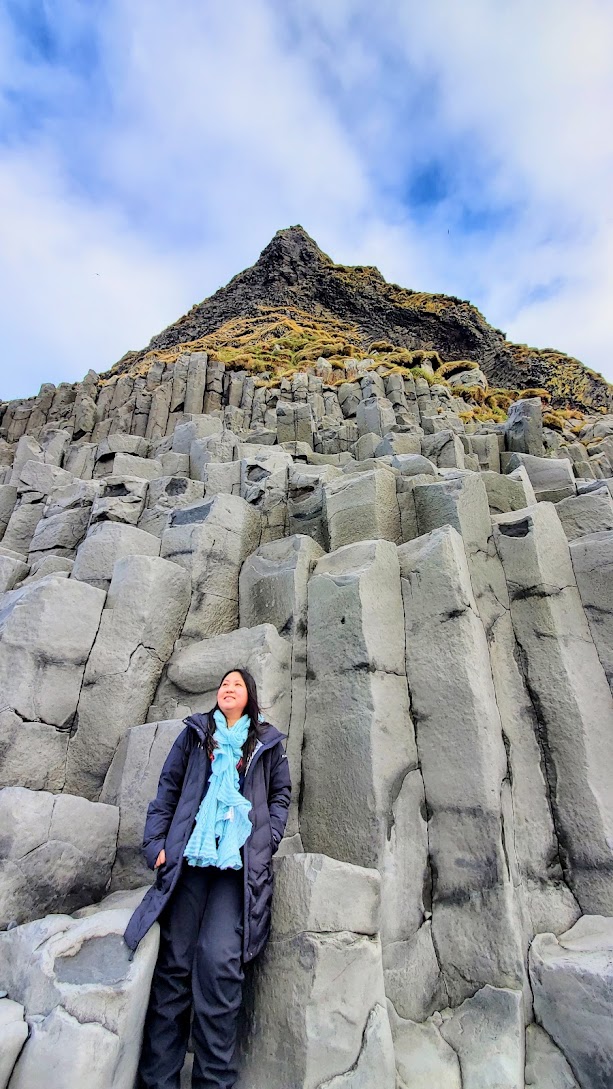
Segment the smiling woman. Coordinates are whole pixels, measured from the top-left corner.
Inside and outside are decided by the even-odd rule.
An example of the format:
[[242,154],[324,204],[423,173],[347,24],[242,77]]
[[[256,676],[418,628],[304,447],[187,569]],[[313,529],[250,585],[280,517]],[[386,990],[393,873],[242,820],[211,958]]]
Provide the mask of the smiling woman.
[[242,998],[243,966],[262,950],[269,935],[273,886],[272,860],[285,830],[291,791],[291,780],[281,732],[265,720],[259,709],[255,680],[247,670],[240,668],[228,671],[219,685],[215,707],[209,713],[189,715],[163,766],[156,798],[148,807],[143,846],[149,866],[157,871],[156,881],[134,913],[125,932],[125,941],[133,951],[157,918],[160,925],[160,948],[152,983],[139,1070],[138,1089],[162,1089],[177,1084],[187,1049],[192,1004],[194,1053],[192,1087],[231,1089],[237,1077],[236,1050],[237,1020]]

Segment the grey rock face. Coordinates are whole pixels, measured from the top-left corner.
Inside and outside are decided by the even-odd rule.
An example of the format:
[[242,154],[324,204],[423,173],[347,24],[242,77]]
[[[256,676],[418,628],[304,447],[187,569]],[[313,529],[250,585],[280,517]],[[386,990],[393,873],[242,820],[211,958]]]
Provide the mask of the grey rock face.
[[536,499],[543,502],[547,501],[556,503],[561,500],[576,495],[577,490],[575,477],[572,471],[572,464],[569,459],[538,457],[524,453],[507,455],[503,460],[503,470],[507,472],[524,466],[534,490]]
[[119,740],[130,725],[144,721],[164,665],[181,630],[190,602],[190,580],[186,572],[177,565],[158,557],[133,556],[117,561],[97,635],[85,670],[75,723],[76,731],[70,741],[66,771],[66,789],[90,798],[97,797]]
[[30,546],[30,560],[41,558],[41,554],[48,553],[68,557],[73,557],[78,546],[86,535],[93,503],[100,490],[99,483],[79,481],[54,489],[45,504],[42,516],[36,527]]
[[78,549],[70,578],[107,590],[110,584],[116,562],[129,556],[160,556],[160,539],[144,530],[114,522],[104,521],[92,528]]
[[587,494],[594,491],[599,491],[602,487],[606,487],[609,493],[613,495],[613,480],[609,477],[602,477],[604,478],[583,481],[578,479],[577,484],[577,494]]
[[526,1029],[526,1052],[525,1081],[526,1089],[579,1089],[578,1084],[566,1059],[547,1034],[541,1027],[535,1024],[529,1024]]
[[161,537],[168,524],[169,515],[172,510],[181,509],[196,502],[204,496],[204,483],[183,477],[175,476],[162,476],[150,482],[147,494],[145,507],[139,519],[139,527],[156,536]]
[[40,497],[47,496],[58,487],[66,486],[72,483],[72,475],[58,466],[36,460],[30,460],[24,463],[19,471],[19,477],[17,483],[17,493],[22,496],[32,493]]
[[239,580],[240,620],[242,628],[271,623],[289,643],[291,650],[291,709],[286,750],[290,766],[293,796],[285,835],[289,837],[299,833],[298,807],[301,779],[302,750],[306,709],[307,629],[307,584],[316,563],[323,553],[318,544],[307,535],[296,535],[262,545],[243,564]]
[[17,489],[8,484],[0,484],[0,540],[2,540],[15,505],[17,497]]
[[613,995],[613,920],[596,916],[583,916],[569,931],[557,938],[551,934],[537,935],[530,950],[530,973],[534,997],[535,1013],[540,1023],[568,1061],[582,1089],[608,1089],[613,1079],[613,1037],[610,1030]]
[[443,1038],[440,1031],[440,1014],[437,1023],[432,1019],[419,1023],[399,1017],[389,1001],[388,1010],[393,1037],[397,1072],[397,1089],[432,1089],[436,1087],[442,1089],[462,1089],[462,1080],[458,1056],[451,1046]]
[[[379,434],[368,432],[361,435],[354,445],[353,452],[357,461],[361,461],[375,457],[375,451],[381,446],[384,441]],[[383,455],[392,453],[393,451],[389,449],[388,444],[384,444],[386,448],[381,448],[381,454]]]
[[168,427],[172,392],[172,381],[166,380],[153,391],[151,399],[145,434],[146,439],[154,441],[166,435]]
[[118,746],[106,776],[100,796],[100,801],[119,808],[120,815],[116,857],[113,865],[112,886],[113,890],[134,889],[151,882],[152,875],[146,864],[141,849],[147,805],[156,794],[159,777],[164,762],[176,738],[184,727],[182,719],[165,721],[134,726],[125,732]]
[[303,442],[313,446],[314,422],[311,406],[307,403],[295,404],[286,403],[279,401],[276,407],[276,421],[278,442],[290,441]]
[[64,468],[72,474],[73,476],[82,480],[91,480],[94,473],[97,445],[93,443],[73,443],[67,448],[64,459]]
[[323,549],[327,549],[329,545],[328,530],[325,509],[325,500],[324,485],[328,481],[343,475],[340,467],[329,465],[316,465],[296,464],[289,469],[288,482],[288,530],[291,535],[304,534],[310,537]]
[[275,448],[258,455],[241,459],[241,475],[240,494],[249,504],[259,511],[261,519],[261,543],[282,538],[287,532],[288,470],[291,463],[290,455]]
[[316,434],[315,441],[315,452],[327,456],[350,452],[354,450],[359,436],[357,426],[349,421],[343,424],[339,424],[335,417],[324,417],[320,420],[320,427]]
[[[442,411],[438,411],[433,403],[428,411],[422,411],[421,416],[421,424],[425,436],[430,436],[442,433],[447,434],[451,432],[459,436],[463,435],[464,431],[464,427],[462,421],[449,412]],[[465,463],[469,455],[465,453]]]
[[57,466],[61,464],[64,452],[70,440],[69,432],[62,430],[54,430],[41,437],[41,443],[31,436],[25,434],[20,437],[15,450],[12,475],[9,483],[15,486],[18,482],[24,465],[31,460]]
[[444,1012],[440,1033],[458,1055],[461,1067],[463,1089],[490,1089],[493,1085],[500,1089],[524,1089],[524,1029],[521,992],[495,988],[487,985],[470,998],[466,999],[457,1010]]
[[571,541],[589,534],[613,530],[613,500],[607,488],[603,487],[597,491],[575,496],[559,501],[556,505],[557,512],[567,537]]
[[97,444],[96,464],[111,462],[117,453],[124,453],[143,458],[148,456],[150,443],[143,437],[122,433],[114,432]]
[[192,441],[189,452],[190,460],[190,467],[189,474],[192,479],[203,480],[206,467],[210,462],[221,463],[232,462],[238,460],[239,441],[236,435],[229,430],[225,429],[217,433],[212,433],[205,437],[196,439]]
[[426,865],[426,846],[420,814],[423,795],[419,776],[411,777],[417,761],[404,667],[403,619],[396,548],[388,541],[365,541],[342,548],[319,560],[308,584],[307,694],[302,767],[301,837],[306,847],[357,864],[367,863],[380,871],[383,883],[382,940],[394,994],[402,989],[410,972],[408,964],[411,955],[433,960],[435,966],[428,974],[429,985],[419,991],[427,1008],[440,983],[429,929],[416,938],[425,910],[422,900]]
[[189,454],[177,454],[171,450],[162,453],[158,459],[160,463],[163,476],[171,475],[183,478],[189,478]]
[[65,767],[70,731],[39,722],[27,722],[10,709],[0,710],[0,751],[2,758],[0,765],[0,787],[20,786],[35,790],[46,790],[56,793],[62,790],[65,778]]
[[202,410],[206,385],[207,353],[203,352],[193,352],[188,354],[188,363],[184,407],[186,413],[199,414]]
[[322,1084],[322,1089],[369,1089],[375,1076],[381,1085],[393,1085],[395,1072],[393,1049],[390,1042],[390,1029],[387,1014],[383,1006],[378,1004],[370,1011],[363,1034],[362,1046],[356,1061],[347,1072],[333,1077]]
[[38,580],[50,574],[59,575],[63,577],[68,577],[74,565],[74,561],[66,557],[56,555],[52,552],[48,553],[43,552],[34,559],[32,559],[27,578],[23,579],[22,585],[26,585]]
[[91,434],[98,420],[98,416],[97,407],[94,400],[84,393],[78,400],[75,410],[75,427],[74,434],[75,438]]
[[374,392],[371,396],[367,396],[358,403],[356,410],[356,421],[359,435],[374,433],[381,436],[385,435],[394,427],[396,420],[393,406],[389,400],[383,396],[378,396]]
[[475,368],[452,373],[448,378],[449,385],[453,387],[459,386],[466,387],[478,386],[483,389],[488,389],[488,384],[486,376],[480,368]]
[[613,686],[613,534],[605,531],[580,537],[570,542],[570,554],[579,592],[589,625],[591,634],[610,687]]
[[32,584],[12,591],[4,596],[0,610],[0,707],[12,710],[22,719],[29,722],[38,721],[62,728],[70,728],[78,700],[85,668],[99,625],[105,594],[99,589],[54,575],[50,575]]
[[133,478],[150,481],[160,476],[163,472],[161,464],[157,459],[141,457],[129,453],[119,452],[114,455],[111,461],[104,464],[104,474],[96,474],[108,477]]
[[[421,360],[431,381],[366,360],[318,361],[310,371],[267,381],[188,351],[173,358],[149,358],[142,374],[127,357],[111,375],[43,389],[35,399],[1,405],[0,491],[0,787],[19,787],[19,805],[0,800],[6,854],[1,896],[31,917],[80,893],[91,900],[114,890],[104,903],[76,909],[80,925],[105,915],[116,920],[56,959],[51,943],[78,924],[59,915],[0,934],[0,1025],[7,1009],[10,1088],[132,1089],[148,983],[122,961],[120,912],[131,912],[152,879],[140,849],[147,802],[154,796],[161,766],[189,711],[209,709],[224,671],[244,663],[255,675],[265,715],[285,731],[294,787],[286,833],[275,860],[276,884],[272,940],[250,976],[243,1023],[243,1089],[524,1089],[589,1089],[575,1056],[593,1078],[605,1070],[613,1007],[600,923],[598,953],[562,948],[581,910],[612,914],[613,774],[613,629],[609,569],[613,570],[613,442],[609,418],[587,419],[581,434],[543,427],[540,398],[515,404],[506,425],[468,420],[461,392],[436,381],[432,362]],[[95,814],[109,810],[120,819],[99,848]],[[50,815],[74,808],[50,838]],[[531,945],[536,1013],[526,973]],[[26,1011],[31,1034],[18,1058]],[[457,378],[474,384],[474,369]]]
[[[568,880],[583,912],[613,912],[613,800],[610,789],[613,773],[613,704],[610,690],[595,647],[579,597],[566,538],[553,504],[540,503],[523,511],[496,517],[495,540],[508,584],[513,625],[521,651],[527,683],[538,708],[540,741],[551,789],[551,801]],[[552,638],[541,638],[539,632],[550,632]]]
[[260,543],[261,521],[259,512],[238,496],[219,495],[211,500],[171,513],[169,526],[162,535],[161,552],[162,557],[173,560],[189,572],[192,583],[192,599],[182,634],[183,643],[232,631],[238,623],[238,577],[242,562]]
[[115,806],[97,804],[67,794],[56,796],[43,791],[32,791],[19,787],[0,789],[0,826],[3,830],[0,866],[0,929],[11,923],[23,923],[52,911],[70,911],[102,896],[108,886],[116,849],[119,811]]
[[[401,534],[401,541],[405,543],[418,537],[420,532],[418,522],[418,517],[416,503],[416,489],[422,485],[427,485],[433,482],[434,477],[427,472],[412,474],[402,472],[396,480],[397,498],[400,512]],[[427,466],[432,464],[425,459],[419,459],[426,461]]]
[[400,475],[404,478],[409,478],[418,475],[424,475],[433,477],[437,476],[436,465],[418,453],[405,452],[407,453],[394,453],[390,463],[392,468],[397,469]]
[[[399,589],[399,570],[395,547],[388,541],[363,541],[320,558],[308,584],[307,709],[303,755],[303,802],[300,822],[305,846],[351,862],[375,865],[379,861],[395,783],[415,765],[415,750],[403,658],[403,620]],[[398,707],[392,723],[383,713],[385,704]],[[335,636],[340,625],[344,631],[342,641]],[[384,730],[389,743],[383,741],[380,731]],[[338,767],[345,767],[339,782]],[[395,740],[390,745],[388,730]]]
[[135,526],[138,522],[144,508],[148,487],[148,482],[136,476],[116,475],[109,475],[104,481],[100,495],[95,499],[92,507],[91,518],[92,525],[98,522],[107,521],[122,523]]
[[470,441],[472,452],[477,455],[479,465],[479,469],[483,472],[489,472],[500,473],[500,449],[497,436],[494,434],[475,434],[470,437]]
[[9,549],[26,558],[35,531],[43,512],[43,495],[35,493],[30,493],[27,500],[22,499],[18,501],[9,518],[3,538],[3,547]]
[[41,1084],[53,1089],[128,1089],[134,1084],[150,982],[157,954],[158,938],[157,925],[146,935],[131,963],[122,935],[131,914],[130,908],[100,911],[81,919],[55,914],[0,935],[0,975],[13,999],[24,1006],[32,1033],[19,1056],[10,1081],[10,1089],[30,1089]]
[[[495,698],[504,740],[507,771],[501,788],[501,801],[505,827],[506,854],[518,893],[527,941],[540,929],[566,929],[578,916],[579,908],[565,884],[561,868],[557,863],[559,851],[557,835],[551,815],[547,784],[538,738],[538,716],[521,665],[521,656],[511,619],[509,594],[502,566],[494,545],[486,492],[479,475],[456,471],[432,486],[415,488],[416,506],[420,532],[451,524],[461,534],[477,609],[486,634]],[[435,570],[431,568],[430,579],[436,579]]]
[[346,418],[355,416],[361,399],[361,394],[359,384],[352,382],[341,383],[338,392],[338,400],[343,416]]
[[544,454],[542,412],[542,405],[540,397],[520,399],[509,406],[508,419],[505,425],[505,437],[507,449],[540,457]]
[[330,549],[334,552],[341,547],[361,540],[384,539],[396,543],[400,542],[400,514],[396,492],[396,474],[383,467],[365,472],[343,474],[341,478],[334,479],[324,484],[326,518]]
[[420,432],[391,432],[384,437],[376,446],[374,452],[374,457],[379,457],[387,455],[392,455],[396,457],[403,457],[412,456],[416,458],[421,457],[421,437]]
[[415,490],[418,485],[425,485],[434,481],[440,475],[434,463],[418,454],[396,454],[390,460],[390,468],[397,473],[396,484],[396,490],[400,516],[400,541],[404,543],[415,538],[419,533],[415,500]]
[[464,468],[464,448],[459,436],[449,430],[444,430],[432,435],[425,435],[422,441],[422,454],[441,468]]
[[269,943],[256,962],[245,1000],[243,1042],[241,1069],[237,1085],[241,1089],[257,1089],[272,1078],[277,1085],[299,1085],[305,1089],[364,1089],[375,1084],[382,1089],[395,1089],[395,1074],[392,1039],[385,1004],[380,946],[377,938],[378,874],[314,855],[297,854],[280,860],[276,867],[273,921]]
[[377,871],[344,863],[325,855],[300,853],[275,862],[278,894],[273,903],[272,923],[277,939],[292,938],[304,932],[338,932],[345,930],[373,937],[377,936],[380,923],[381,882]]
[[0,554],[0,594],[3,594],[11,590],[26,577],[29,571],[29,566],[23,561]]
[[521,988],[523,981],[523,945],[521,921],[505,850],[502,791],[506,762],[484,628],[476,608],[462,542],[453,527],[444,527],[399,548],[406,627],[406,665],[416,726],[417,745],[430,816],[428,824],[429,849],[433,865],[432,912],[433,936],[450,998],[454,1004],[473,993],[476,981]]
[[238,460],[230,462],[207,462],[201,473],[204,490],[204,495],[208,500],[221,493],[232,495],[240,495],[241,469],[241,464]]
[[522,466],[507,475],[502,475],[498,472],[486,470],[480,475],[485,486],[490,510],[492,514],[503,513],[522,508],[536,502],[536,499],[533,488],[525,468]]
[[8,1083],[16,1061],[28,1036],[28,1026],[24,1019],[24,1007],[18,1003],[3,997],[0,1001],[0,1089],[7,1089]]

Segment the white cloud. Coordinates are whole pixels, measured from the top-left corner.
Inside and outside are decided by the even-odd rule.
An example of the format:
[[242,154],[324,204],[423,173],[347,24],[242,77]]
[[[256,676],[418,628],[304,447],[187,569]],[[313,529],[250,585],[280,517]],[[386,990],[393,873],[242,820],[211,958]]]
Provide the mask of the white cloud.
[[[572,0],[519,0],[510,6],[486,0],[431,0],[430,4],[384,1],[375,7],[354,1],[332,5],[313,0],[301,7],[300,26],[313,36],[309,54],[327,71],[338,61],[342,89],[347,103],[364,89],[361,68],[345,62],[355,54],[355,34],[368,36],[372,56],[378,59],[377,75],[370,80],[371,99],[359,103],[370,116],[358,126],[376,163],[377,147],[384,160],[380,173],[386,177],[386,159],[391,159],[397,173],[431,157],[449,169],[449,193],[425,219],[410,212],[405,219],[388,203],[383,216],[374,216],[368,236],[384,271],[413,286],[471,297],[491,321],[517,340],[554,346],[575,354],[613,379],[613,362],[610,355],[613,224],[610,208],[613,147],[607,135],[613,103],[613,8],[600,0],[586,0],[579,10]],[[457,215],[463,205],[480,205],[512,209],[494,229],[464,233]],[[546,295],[549,287],[556,292],[549,300],[530,301],[534,295]],[[335,55],[334,43],[349,43]],[[422,278],[415,282],[416,264]]]
[[[118,1],[100,30],[105,77],[111,87],[109,115],[62,115],[32,135],[27,146],[0,154],[0,184],[3,192],[6,236],[0,257],[0,312],[9,357],[20,343],[20,375],[6,367],[2,396],[30,393],[41,380],[74,379],[91,366],[103,370],[130,347],[136,347],[256,257],[278,227],[305,218],[316,237],[349,231],[367,193],[360,162],[331,111],[311,84],[301,57],[284,53],[264,4],[241,5],[241,20],[216,15],[205,23],[200,4],[187,3],[172,12],[159,1],[142,10]],[[28,75],[50,95],[47,68]],[[97,180],[93,197],[77,185],[85,174]],[[85,147],[89,161],[79,161]]]
[[[437,72],[440,136],[462,133],[475,137],[490,157],[490,167],[483,179],[485,193],[504,202],[518,200],[522,210],[517,221],[489,238],[463,239],[460,254],[442,253],[442,263],[449,269],[467,262],[470,277],[457,276],[460,283],[478,293],[479,304],[491,321],[504,327],[511,338],[543,346],[554,346],[575,354],[613,380],[613,361],[610,354],[613,232],[610,193],[613,170],[613,146],[607,135],[613,99],[613,71],[610,60],[613,37],[613,9],[598,0],[589,0],[578,10],[572,0],[547,0],[537,5],[525,0],[509,5],[473,0],[462,5],[434,2],[423,7],[419,20],[407,20],[406,49],[410,62]],[[549,283],[561,285],[551,299],[529,302],[533,288],[546,288]]]
[[81,379],[90,366],[99,370],[111,364],[130,347],[140,347],[156,329],[174,319],[188,296],[188,284],[177,275],[177,269],[167,270],[163,256],[132,235],[116,214],[99,206],[94,214],[89,206],[67,196],[60,180],[55,174],[52,161],[43,156],[23,158],[15,154],[0,162],[0,268],[2,327],[2,397],[31,395],[43,381]]
[[[65,39],[88,32],[98,53],[93,76],[25,55],[2,26],[2,88],[30,96],[20,129],[0,151],[0,194],[3,210],[0,244],[0,308],[4,354],[2,396],[33,393],[41,381],[79,378],[90,366],[103,370],[247,265],[280,227],[301,221],[333,259],[378,265],[387,277],[411,287],[466,296],[512,338],[567,350],[613,378],[608,350],[613,226],[608,207],[612,157],[606,134],[613,97],[610,57],[613,11],[603,2],[587,0],[579,13],[572,0],[503,5],[487,0],[368,5],[362,0],[308,0],[292,9],[273,0],[238,0],[223,7],[187,0],[171,9],[160,0],[142,6],[116,0],[98,8],[95,23],[84,24],[80,6],[67,8]],[[402,179],[428,160],[444,164],[449,189],[436,207],[417,209],[408,205]],[[462,209],[509,205],[515,212],[491,230],[465,230]],[[46,105],[32,125],[37,95]]]

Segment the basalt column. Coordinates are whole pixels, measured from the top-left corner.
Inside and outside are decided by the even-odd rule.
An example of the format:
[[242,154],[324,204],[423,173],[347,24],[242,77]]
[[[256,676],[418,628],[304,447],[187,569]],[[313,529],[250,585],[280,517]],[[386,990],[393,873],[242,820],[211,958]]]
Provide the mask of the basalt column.
[[428,839],[432,876],[432,930],[451,1005],[457,1005],[484,984],[520,989],[525,981],[523,935],[506,838],[511,830],[503,819],[503,786],[507,768],[501,726],[492,678],[485,631],[475,603],[466,557],[460,535],[449,525],[399,547],[406,625],[406,661],[428,817]]
[[[417,762],[404,660],[404,627],[397,548],[389,541],[378,540],[347,545],[319,559],[308,585],[307,692],[300,827],[305,850],[320,852],[346,862],[377,868],[382,876],[382,913],[381,932],[386,970],[386,988],[401,1003],[404,1016],[426,1015],[438,982],[438,969],[433,951],[423,939],[413,948],[425,912],[424,893],[427,869],[423,793]],[[401,993],[412,974],[416,996],[407,1010]],[[428,964],[421,980],[415,962]]]

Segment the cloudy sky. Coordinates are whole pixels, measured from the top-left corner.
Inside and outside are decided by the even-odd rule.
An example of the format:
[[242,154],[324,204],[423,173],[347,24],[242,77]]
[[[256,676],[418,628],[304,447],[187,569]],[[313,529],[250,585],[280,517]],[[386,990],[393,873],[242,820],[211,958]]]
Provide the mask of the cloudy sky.
[[416,289],[445,292],[469,299],[511,339],[570,352],[613,381],[613,215],[612,210],[613,4],[604,0],[377,0],[175,0],[0,0],[0,398],[33,395],[42,382],[80,379],[88,369],[105,370],[128,349],[143,347],[151,336],[254,261],[277,229],[300,222],[335,261],[376,264],[387,278]]

